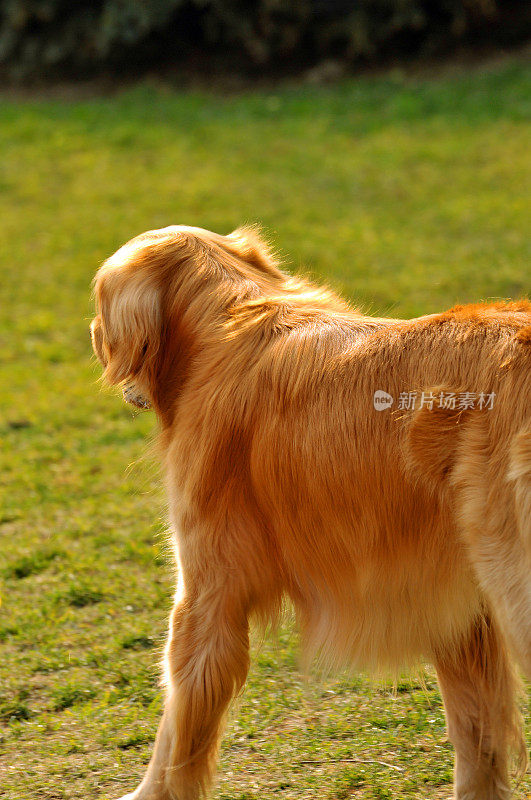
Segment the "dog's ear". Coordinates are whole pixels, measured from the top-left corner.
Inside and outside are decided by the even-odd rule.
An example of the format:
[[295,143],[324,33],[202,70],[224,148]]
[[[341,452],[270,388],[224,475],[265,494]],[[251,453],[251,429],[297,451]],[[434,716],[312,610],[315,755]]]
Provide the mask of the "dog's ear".
[[100,314],[105,362],[104,377],[111,384],[115,384],[137,375],[153,363],[159,344],[161,325],[160,290],[148,272],[134,272],[129,269],[109,269],[104,265],[95,278],[95,291],[97,308]]

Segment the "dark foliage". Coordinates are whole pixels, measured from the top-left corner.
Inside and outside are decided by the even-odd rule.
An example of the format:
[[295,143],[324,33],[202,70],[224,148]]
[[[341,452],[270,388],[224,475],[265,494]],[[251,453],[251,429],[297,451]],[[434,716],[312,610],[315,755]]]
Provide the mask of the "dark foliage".
[[106,72],[140,71],[162,64],[204,67],[215,63],[249,74],[265,71],[286,70],[311,65],[328,57],[349,61],[382,59],[392,54],[423,55],[441,52],[464,38],[478,36],[506,44],[525,38],[530,28],[529,3],[501,0],[311,0],[74,0],[0,0],[0,66],[12,78],[56,74],[82,76]]

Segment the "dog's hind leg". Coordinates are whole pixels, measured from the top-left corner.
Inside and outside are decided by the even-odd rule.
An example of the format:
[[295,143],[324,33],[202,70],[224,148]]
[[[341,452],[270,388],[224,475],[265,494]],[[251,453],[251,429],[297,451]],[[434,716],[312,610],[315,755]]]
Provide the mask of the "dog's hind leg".
[[497,463],[485,453],[487,438],[484,431],[484,421],[479,417],[470,420],[464,428],[461,451],[452,479],[456,492],[458,518],[471,561],[482,588],[488,598],[509,641],[525,673],[531,678],[531,428],[527,427],[514,437],[508,462]]
[[167,693],[164,713],[158,732],[153,755],[143,782],[131,796],[131,800],[195,800],[206,792],[212,780],[225,713],[231,699],[244,684],[249,666],[248,626],[246,609],[227,588],[219,585],[186,596],[175,604],[170,621],[170,633],[166,651]]
[[516,702],[518,683],[511,665],[504,640],[493,619],[486,615],[477,620],[475,626],[457,647],[449,647],[435,658],[438,678],[446,713],[448,736],[455,749],[455,769],[454,796],[456,800],[507,800],[511,797],[508,768],[510,749],[516,749],[524,766],[525,760],[525,743],[522,736],[521,722]]

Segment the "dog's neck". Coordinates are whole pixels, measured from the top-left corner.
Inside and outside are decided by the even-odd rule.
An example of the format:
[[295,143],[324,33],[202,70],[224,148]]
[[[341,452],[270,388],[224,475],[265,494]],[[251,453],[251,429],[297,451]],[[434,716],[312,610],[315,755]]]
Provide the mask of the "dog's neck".
[[[264,335],[269,327],[273,331],[275,316],[293,313],[298,317],[312,310],[355,318],[357,314],[347,303],[330,291],[320,289],[303,280],[289,276],[276,267],[268,271],[246,263],[227,265],[214,249],[206,251],[200,260],[196,255],[174,272],[172,280],[166,285],[163,300],[162,317],[165,321],[157,356],[151,369],[156,368],[156,374],[148,375],[147,385],[151,386],[150,399],[164,429],[172,426],[179,398],[191,374],[200,368],[202,372],[210,358],[206,355],[215,346],[218,353],[220,341],[227,340],[227,347],[233,347],[229,340],[233,332],[248,322],[262,324]],[[266,342],[267,335],[259,338]]]
[[194,365],[199,362],[203,353],[223,336],[223,330],[229,316],[229,309],[236,305],[260,294],[257,288],[233,281],[224,280],[214,275],[207,275],[200,279],[190,280],[189,276],[179,279],[179,287],[167,293],[167,297],[172,299],[163,310],[163,316],[166,321],[161,339],[157,362],[157,372],[148,382],[153,388],[151,399],[153,407],[157,412],[163,428],[171,426],[174,417],[176,404]]

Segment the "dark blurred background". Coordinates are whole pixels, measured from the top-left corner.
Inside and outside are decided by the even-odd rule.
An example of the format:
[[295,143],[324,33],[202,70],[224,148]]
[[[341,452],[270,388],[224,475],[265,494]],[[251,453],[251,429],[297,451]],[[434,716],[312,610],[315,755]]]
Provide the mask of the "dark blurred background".
[[347,65],[380,64],[395,58],[448,56],[459,48],[513,47],[525,41],[531,33],[531,3],[520,0],[315,0],[149,0],[77,0],[2,0],[0,7],[0,69],[5,79],[20,81],[39,77],[84,78],[102,75],[141,74],[154,67],[190,70],[196,72],[229,71],[251,77],[291,73],[331,60]]

